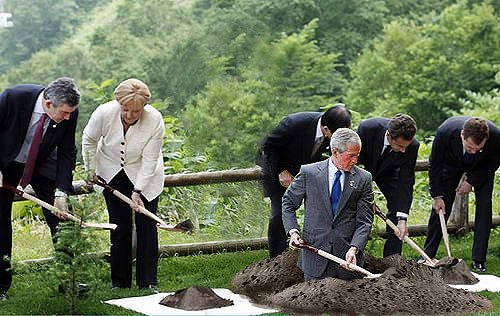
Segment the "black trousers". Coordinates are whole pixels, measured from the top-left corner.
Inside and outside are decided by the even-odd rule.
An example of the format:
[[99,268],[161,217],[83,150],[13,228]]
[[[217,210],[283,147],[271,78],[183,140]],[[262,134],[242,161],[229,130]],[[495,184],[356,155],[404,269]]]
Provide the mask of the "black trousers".
[[271,201],[271,212],[269,220],[268,229],[268,241],[269,253],[271,258],[278,256],[288,248],[287,239],[287,233],[285,230],[282,218],[282,198],[286,190],[285,188],[278,184],[268,185],[268,195]]
[[[472,260],[480,262],[486,262],[486,257],[492,220],[492,195],[494,183],[494,173],[486,177],[481,185],[474,188],[476,200],[475,217],[475,226],[472,253]],[[440,226],[439,216],[433,208],[428,223],[427,237],[425,243],[424,250],[431,258],[435,257],[442,238],[442,232]],[[457,173],[445,176],[445,192],[443,198],[445,205],[445,219],[447,221],[451,213],[452,207],[455,197],[457,187],[463,173]]]
[[[397,191],[398,178],[393,179],[387,179],[384,181],[376,181],[377,185],[381,191],[385,198],[387,202],[387,218],[397,225],[397,212],[402,210],[397,210],[397,209],[393,200]],[[393,229],[388,226],[386,226],[387,239],[384,245],[383,256],[386,257],[395,254],[401,254],[402,250],[402,242],[394,233]]]
[[[12,274],[10,270],[10,261],[5,259],[12,257],[12,231],[11,216],[14,193],[6,189],[0,188],[0,291],[6,291],[10,288],[12,281]],[[37,174],[35,169],[35,173],[30,183],[40,199],[53,205],[54,199],[55,181]],[[3,181],[13,186],[17,186],[24,169],[24,164],[12,162],[2,171],[4,177]],[[53,240],[54,242],[59,219],[46,209],[43,210],[46,221],[49,226]]]
[[[108,191],[104,191],[104,195],[109,213],[109,222],[118,225],[117,229],[110,232],[111,242],[111,273],[112,285],[118,287],[127,288],[131,287],[132,279],[132,216],[135,216],[137,242],[136,265],[136,283],[139,288],[144,288],[148,286],[157,284],[158,242],[156,222],[145,215],[134,212],[129,205],[118,198]],[[133,185],[123,170],[121,170],[108,184],[128,197],[132,194]],[[158,212],[157,211],[159,197],[149,202],[141,195],[145,208],[154,213]]]

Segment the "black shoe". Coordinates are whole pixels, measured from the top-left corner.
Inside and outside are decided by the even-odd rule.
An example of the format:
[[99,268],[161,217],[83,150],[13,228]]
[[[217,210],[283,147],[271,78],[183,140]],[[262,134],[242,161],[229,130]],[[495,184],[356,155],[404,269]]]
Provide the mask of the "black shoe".
[[473,261],[472,268],[474,272],[480,273],[482,272],[486,272],[486,267],[484,262],[479,262]]
[[152,294],[156,294],[160,293],[159,289],[154,285],[149,285],[145,287],[140,287],[139,290],[144,291],[146,291]]
[[2,291],[1,293],[0,291],[0,301],[4,301],[8,300],[9,297],[8,297],[7,293]]

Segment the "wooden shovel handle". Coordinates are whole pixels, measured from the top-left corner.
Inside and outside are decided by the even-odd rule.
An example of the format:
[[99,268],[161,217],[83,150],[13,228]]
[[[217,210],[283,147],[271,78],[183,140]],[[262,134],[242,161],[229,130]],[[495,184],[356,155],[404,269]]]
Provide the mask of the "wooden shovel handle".
[[303,242],[299,244],[293,243],[293,247],[294,246],[298,248],[305,249],[317,254],[325,258],[335,262],[340,265],[347,265],[353,270],[361,273],[371,278],[376,277],[378,277],[365,269],[356,265],[347,262],[347,261],[327,252],[317,248],[305,242]]
[[[435,265],[431,258],[427,255],[423,249],[419,247],[416,243],[407,236],[404,236],[403,240],[422,256],[428,263],[429,265],[434,266],[436,266]],[[382,213],[376,204],[373,204],[373,209],[375,214],[381,218],[390,227],[392,228],[395,233],[399,231],[399,228],[389,219]]]
[[443,238],[445,245],[445,247],[447,251],[448,257],[451,257],[451,250],[450,246],[449,237],[447,230],[446,221],[445,219],[443,210],[438,210],[438,214],[439,216],[442,233]]
[[10,185],[4,183],[3,186],[4,187],[28,200],[29,200],[47,209],[57,216],[58,213],[63,213],[66,218],[70,220],[80,224],[82,227],[103,229],[110,230],[114,230],[117,228],[117,224],[99,223],[89,223],[82,221],[79,217],[75,216],[70,213],[60,210],[56,207],[40,199],[21,190]]

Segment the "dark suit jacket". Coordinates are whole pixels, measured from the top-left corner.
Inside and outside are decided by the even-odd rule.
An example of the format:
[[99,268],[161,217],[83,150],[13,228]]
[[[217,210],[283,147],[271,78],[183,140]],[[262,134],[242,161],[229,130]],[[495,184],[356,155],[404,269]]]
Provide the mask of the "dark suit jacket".
[[[43,86],[27,84],[13,86],[5,90],[0,96],[0,149],[0,169],[4,168],[15,159],[20,151],[28,130],[30,121],[37,98],[44,88]],[[75,133],[78,113],[78,109],[71,114],[70,120],[65,120],[57,124],[53,121],[51,121],[45,133],[40,146],[35,173],[38,166],[45,161],[56,146],[59,148],[57,154],[57,161],[56,184],[58,188],[68,191],[72,191],[72,173],[76,160]]]
[[430,163],[429,173],[430,189],[432,197],[443,196],[445,191],[446,178],[451,176],[458,177],[466,171],[467,180],[472,186],[476,187],[480,185],[495,173],[499,166],[500,162],[500,135],[499,130],[494,123],[488,121],[488,125],[490,130],[488,139],[482,151],[476,154],[473,164],[466,164],[463,159],[463,147],[461,139],[461,132],[464,122],[471,117],[465,116],[457,116],[446,119],[438,128],[432,147],[431,155],[429,159]]
[[301,112],[287,115],[269,135],[264,142],[262,146],[262,164],[264,175],[264,189],[268,192],[273,189],[272,185],[279,185],[278,176],[283,170],[287,170],[294,176],[298,173],[301,165],[321,160],[323,152],[328,152],[327,146],[322,146],[315,156],[311,157],[318,122],[323,114],[319,112]]
[[419,143],[415,138],[404,153],[391,151],[381,162],[380,158],[383,147],[385,134],[390,120],[386,118],[371,118],[361,122],[357,132],[361,139],[362,143],[362,149],[358,160],[358,164],[363,165],[365,169],[371,173],[374,181],[379,185],[389,203],[394,209],[393,211],[402,212],[408,214],[412,203],[413,187],[415,180],[415,166],[419,147]]
[[[304,222],[302,232],[302,238],[309,243],[318,248],[344,259],[346,253],[351,246],[357,247],[359,251],[357,255],[357,265],[362,266],[364,261],[363,250],[368,240],[371,230],[373,219],[373,212],[371,207],[373,202],[372,179],[371,174],[355,166],[349,173],[345,173],[344,183],[338,211],[334,219],[332,214],[328,178],[328,158],[326,160],[311,164],[302,166],[301,170],[283,196],[283,222],[287,233],[293,228],[300,231],[296,215],[297,210],[305,198]],[[328,260],[306,250],[302,250],[299,265],[304,273],[313,277],[319,277],[327,267]]]

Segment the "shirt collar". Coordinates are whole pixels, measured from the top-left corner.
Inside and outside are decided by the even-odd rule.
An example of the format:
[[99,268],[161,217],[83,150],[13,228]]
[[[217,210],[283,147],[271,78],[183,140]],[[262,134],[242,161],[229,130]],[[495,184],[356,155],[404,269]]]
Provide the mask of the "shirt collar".
[[383,150],[386,146],[390,146],[390,144],[388,140],[388,132],[387,130],[384,136],[384,143]]
[[43,98],[43,93],[40,93],[35,103],[35,106],[33,112],[40,114],[41,114],[45,113],[44,109],[42,105],[44,99]]
[[324,137],[324,136],[321,130],[321,119],[319,119],[317,125],[315,137],[315,141],[316,140],[319,138]]

